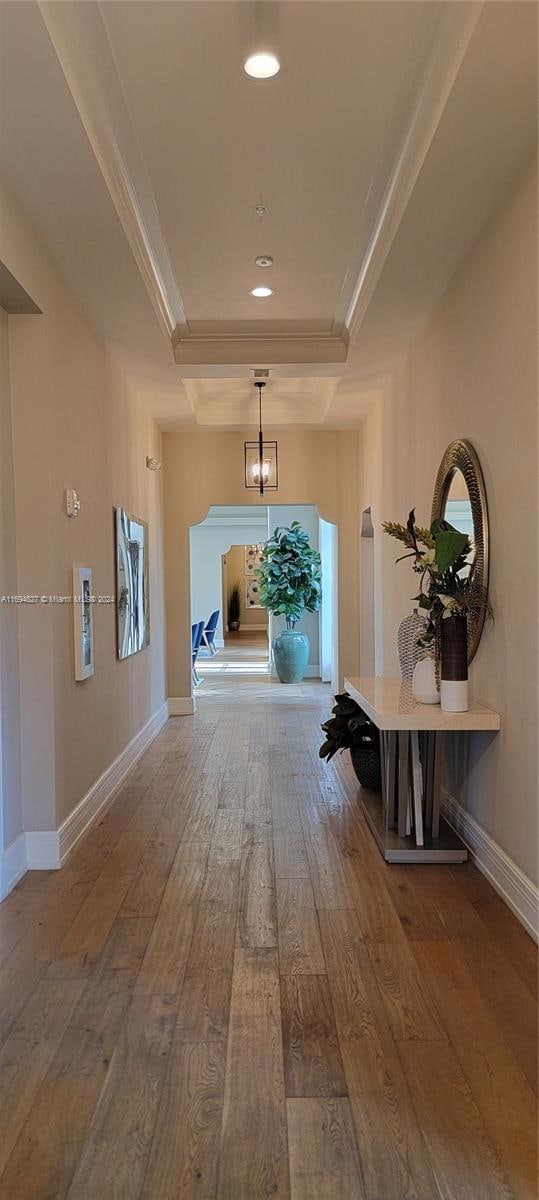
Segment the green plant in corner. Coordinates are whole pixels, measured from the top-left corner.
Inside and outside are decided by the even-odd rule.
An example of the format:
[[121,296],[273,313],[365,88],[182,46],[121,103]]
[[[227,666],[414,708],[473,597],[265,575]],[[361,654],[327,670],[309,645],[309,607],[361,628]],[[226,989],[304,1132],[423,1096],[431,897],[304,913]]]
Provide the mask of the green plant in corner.
[[262,564],[256,573],[260,582],[260,604],[274,615],[285,616],[287,629],[292,631],[305,610],[312,612],[319,611],[321,600],[321,561],[319,553],[310,546],[309,535],[295,520],[290,527],[277,527],[263,547],[261,554]]

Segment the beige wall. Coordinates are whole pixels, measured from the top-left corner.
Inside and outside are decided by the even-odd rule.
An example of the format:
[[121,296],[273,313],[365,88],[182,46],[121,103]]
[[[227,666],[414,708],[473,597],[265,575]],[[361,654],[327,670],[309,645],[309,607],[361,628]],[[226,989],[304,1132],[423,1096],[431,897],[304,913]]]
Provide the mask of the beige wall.
[[[247,501],[243,481],[243,442],[250,435],[247,431],[234,433],[171,433],[163,435],[166,583],[168,691],[170,696],[190,696],[189,526],[203,520],[210,505],[241,505]],[[346,671],[357,673],[359,662],[358,579],[359,529],[359,468],[360,432],[353,430],[338,432],[268,432],[268,437],[277,437],[279,444],[279,492],[271,494],[272,504],[316,504],[321,516],[337,524],[339,532],[339,620],[341,655],[341,676]],[[265,496],[260,498],[264,506],[268,500]],[[248,504],[256,502],[252,493]]]
[[395,568],[395,545],[378,532],[383,518],[403,520],[414,503],[421,522],[429,522],[434,481],[445,446],[454,438],[468,438],[475,446],[484,472],[490,520],[491,548],[490,590],[496,623],[486,628],[469,676],[475,697],[502,712],[502,730],[498,736],[476,735],[471,739],[468,790],[456,778],[448,779],[449,787],[482,826],[530,878],[537,879],[537,383],[536,356],[537,307],[536,172],[529,170],[516,184],[462,264],[431,321],[379,406],[371,412],[364,428],[364,455],[368,468],[363,496],[366,504],[374,498],[377,566],[378,673],[393,673],[397,668],[395,637],[398,621],[412,607],[413,579],[404,562]]
[[[123,373],[92,328],[82,308],[13,198],[4,194],[0,256],[44,312],[42,316],[9,317],[9,332],[16,529],[17,588],[18,593],[64,595],[72,592],[71,571],[74,565],[92,566],[95,594],[115,593],[113,506],[120,504],[149,523],[151,575],[151,645],[123,663],[116,659],[115,606],[94,607],[95,676],[81,683],[74,680],[73,617],[71,606],[36,605],[19,607],[20,729],[24,829],[31,830],[55,829],[165,700],[160,475],[146,471],[145,456],[160,453],[157,433],[136,400]],[[82,503],[79,517],[69,521],[62,507],[65,487],[75,487]]]
[[227,571],[227,585],[229,590],[238,581],[240,585],[241,602],[240,613],[240,624],[243,629],[255,626],[263,626],[267,628],[268,621],[266,609],[260,608],[246,608],[245,603],[245,546],[233,544],[226,555]]

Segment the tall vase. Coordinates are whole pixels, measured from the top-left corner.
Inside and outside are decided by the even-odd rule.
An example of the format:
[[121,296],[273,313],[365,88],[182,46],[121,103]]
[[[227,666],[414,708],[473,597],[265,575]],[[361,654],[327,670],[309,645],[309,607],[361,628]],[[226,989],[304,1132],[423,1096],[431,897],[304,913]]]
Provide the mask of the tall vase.
[[463,712],[469,709],[467,620],[465,612],[441,620],[441,709],[447,712]]
[[402,620],[399,626],[397,636],[397,646],[400,670],[402,679],[407,682],[412,683],[415,668],[417,664],[424,655],[424,650],[418,643],[418,639],[424,631],[426,622],[424,616],[420,615],[416,607],[412,613]]
[[310,645],[308,636],[295,629],[286,629],[273,639],[272,648],[275,667],[281,683],[297,683],[303,680],[309,659]]

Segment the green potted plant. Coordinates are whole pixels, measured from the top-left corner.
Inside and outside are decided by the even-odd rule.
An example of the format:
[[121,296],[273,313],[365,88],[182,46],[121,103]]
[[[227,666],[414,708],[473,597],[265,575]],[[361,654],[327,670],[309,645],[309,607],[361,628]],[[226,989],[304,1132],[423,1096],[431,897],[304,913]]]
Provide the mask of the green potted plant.
[[231,588],[228,597],[228,630],[234,632],[239,631],[240,627],[240,610],[241,602],[240,587],[239,583],[234,583]]
[[264,545],[261,552],[261,565],[257,572],[260,583],[260,604],[273,614],[285,617],[286,627],[272,642],[273,655],[278,677],[282,683],[302,682],[309,658],[310,647],[308,635],[294,628],[305,611],[314,612],[320,608],[321,598],[321,556],[310,545],[308,533],[303,530],[299,522],[293,521],[290,527],[277,527],[272,535]]
[[321,725],[324,735],[324,741],[319,750],[319,756],[329,761],[339,751],[349,749],[352,763],[356,776],[362,786],[370,790],[379,792],[381,788],[381,765],[379,732],[360,707],[348,694],[336,695],[331,719]]

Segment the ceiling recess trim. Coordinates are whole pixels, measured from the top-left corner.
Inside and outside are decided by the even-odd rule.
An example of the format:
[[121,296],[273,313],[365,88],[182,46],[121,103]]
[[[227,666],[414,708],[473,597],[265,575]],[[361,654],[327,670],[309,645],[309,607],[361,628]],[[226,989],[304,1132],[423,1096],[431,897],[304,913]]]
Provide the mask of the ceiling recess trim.
[[247,365],[344,364],[366,314],[481,13],[484,0],[439,6],[440,15],[413,89],[414,98],[406,128],[384,182],[381,205],[366,218],[373,227],[344,314],[337,305],[332,331],[325,333],[303,331],[242,333],[223,322],[220,332],[202,335],[191,332],[160,221],[155,196],[120,80],[102,5],[98,0],[36,0],[94,154],[152,304],[178,366]]
[[347,361],[348,347],[346,338],[330,334],[267,334],[262,332],[254,334],[232,335],[224,333],[209,337],[190,335],[180,335],[173,338],[175,362],[180,365],[209,364],[270,365],[303,363],[340,364]]
[[84,128],[150,299],[162,328],[169,341],[178,329],[186,328],[185,311],[171,263],[150,180],[122,89],[99,4],[92,0],[82,4],[74,0],[65,0],[61,3],[38,0],[38,6]]
[[470,0],[470,4],[443,4],[434,43],[426,57],[422,76],[416,88],[416,96],[408,123],[386,185],[381,205],[374,221],[370,238],[344,319],[351,345],[355,340],[367,311],[424,162],[427,156],[483,7],[484,0]]

